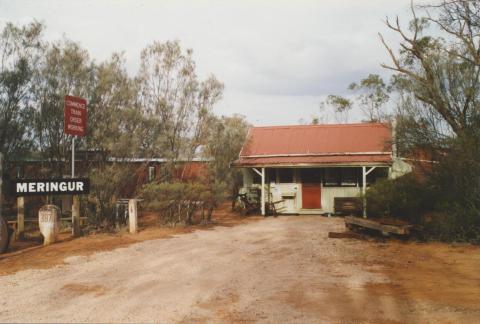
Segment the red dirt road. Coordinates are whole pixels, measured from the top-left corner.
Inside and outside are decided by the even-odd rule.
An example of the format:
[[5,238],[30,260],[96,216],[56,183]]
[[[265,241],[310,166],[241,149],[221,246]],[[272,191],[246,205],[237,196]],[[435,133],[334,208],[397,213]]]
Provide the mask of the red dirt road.
[[[209,322],[325,323],[366,322],[372,323],[479,322],[480,315],[480,249],[476,247],[391,242],[382,243],[348,239],[328,239],[328,231],[343,231],[343,219],[308,216],[259,219],[231,226],[176,235],[172,238],[143,241],[112,250],[80,256],[72,256],[49,268],[24,270],[12,273],[7,270],[9,258],[0,260],[0,272],[9,274],[0,277],[0,322]],[[29,258],[35,258],[37,252],[44,248],[30,252]],[[60,244],[71,244],[76,240]]]

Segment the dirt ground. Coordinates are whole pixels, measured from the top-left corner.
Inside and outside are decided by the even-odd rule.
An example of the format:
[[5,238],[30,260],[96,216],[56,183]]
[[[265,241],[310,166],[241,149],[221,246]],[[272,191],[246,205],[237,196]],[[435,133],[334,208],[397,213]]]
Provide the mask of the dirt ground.
[[106,251],[136,243],[148,240],[166,238],[170,238],[174,235],[189,233],[198,230],[210,230],[217,226],[224,226],[228,227],[261,219],[263,217],[243,217],[230,211],[230,204],[223,204],[219,209],[215,210],[213,215],[214,221],[211,225],[206,226],[202,225],[185,227],[180,226],[174,228],[158,226],[157,219],[155,214],[146,212],[141,215],[139,219],[139,233],[136,235],[130,235],[126,229],[114,234],[108,233],[93,234],[75,239],[71,237],[71,232],[67,230],[60,233],[57,239],[57,243],[43,248],[41,235],[38,231],[30,232],[27,239],[17,241],[13,240],[6,253],[0,255],[0,275],[12,274],[21,270],[49,268],[55,265],[63,264],[65,258],[74,255],[87,255],[101,251]]
[[361,323],[474,323],[480,320],[480,248],[466,245],[425,244],[328,238],[328,231],[342,232],[344,228],[343,219],[314,216],[298,216],[242,219],[221,212],[217,216],[223,225],[206,230],[148,229],[137,235],[99,235],[62,242],[49,247],[13,252],[0,260],[0,322],[222,322]]

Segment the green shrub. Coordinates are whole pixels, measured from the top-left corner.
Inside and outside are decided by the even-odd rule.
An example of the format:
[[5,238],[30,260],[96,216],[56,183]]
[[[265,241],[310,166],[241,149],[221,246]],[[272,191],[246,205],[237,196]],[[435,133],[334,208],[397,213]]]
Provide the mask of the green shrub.
[[159,219],[163,224],[167,224],[171,226],[178,224],[183,224],[188,225],[193,223],[193,217],[197,214],[201,214],[201,221],[205,223],[210,221],[213,210],[218,204],[220,200],[224,195],[224,190],[219,186],[208,186],[207,184],[196,182],[175,182],[169,183],[165,182],[163,183],[151,183],[144,186],[141,191],[141,197],[146,200],[144,204],[147,209],[159,212],[161,218]]
[[480,243],[480,122],[477,127],[464,132],[451,141],[442,160],[434,168],[430,180],[435,193],[435,211],[440,215],[425,224],[426,235],[431,238],[447,241],[456,241]]
[[435,212],[430,214],[426,215],[424,222],[424,230],[420,234],[421,238],[428,240],[437,240],[447,242],[467,242],[476,244],[480,244],[480,227],[478,223],[478,218],[474,215],[470,214],[470,215],[463,213],[459,214],[440,212]]
[[83,197],[81,205],[83,214],[87,216],[90,224],[94,224],[98,228],[112,228],[115,223],[115,208],[116,200],[119,198],[121,189],[131,184],[133,177],[131,170],[126,166],[118,164],[106,165],[96,168],[92,168],[89,175],[90,181],[90,193],[87,197]]
[[366,194],[367,202],[367,211],[368,215],[373,217],[390,216],[402,219],[417,224],[421,223],[421,215],[427,211],[432,210],[431,195],[431,191],[426,183],[420,182],[414,174],[408,174],[393,180],[388,179],[379,181],[374,184],[368,189]]

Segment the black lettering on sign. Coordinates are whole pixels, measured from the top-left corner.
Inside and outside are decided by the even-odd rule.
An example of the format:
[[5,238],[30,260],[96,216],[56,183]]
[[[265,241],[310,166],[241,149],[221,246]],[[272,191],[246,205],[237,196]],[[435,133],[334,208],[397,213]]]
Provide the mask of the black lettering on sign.
[[54,211],[48,210],[44,210],[46,211],[39,211],[39,222],[54,222],[55,220],[54,215]]
[[13,181],[10,187],[10,191],[12,195],[19,196],[46,195],[85,194],[89,194],[90,183],[88,178],[73,178],[69,179],[20,179]]

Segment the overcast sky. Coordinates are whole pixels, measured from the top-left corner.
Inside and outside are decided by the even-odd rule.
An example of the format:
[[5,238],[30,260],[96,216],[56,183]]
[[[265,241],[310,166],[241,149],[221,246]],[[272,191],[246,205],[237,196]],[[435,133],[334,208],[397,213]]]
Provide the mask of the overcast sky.
[[138,67],[140,50],[155,40],[162,41],[178,39],[183,47],[193,49],[198,73],[202,78],[213,72],[225,85],[224,99],[214,108],[216,112],[223,115],[242,114],[254,125],[277,125],[298,123],[300,119],[308,119],[319,111],[319,104],[327,94],[347,94],[346,86],[372,73],[377,73],[388,78],[388,73],[380,67],[380,63],[389,61],[385,51],[380,43],[377,33],[381,32],[394,44],[397,37],[388,31],[383,22],[386,16],[400,15],[406,23],[408,19],[410,0],[328,0],[306,1],[159,1],[98,1],[44,1],[40,0],[24,1],[10,1],[0,0],[0,23],[7,21],[26,23],[35,18],[47,24],[46,38],[52,40],[65,36],[82,44],[97,61],[108,58],[113,51],[125,51],[129,72],[134,75]]

